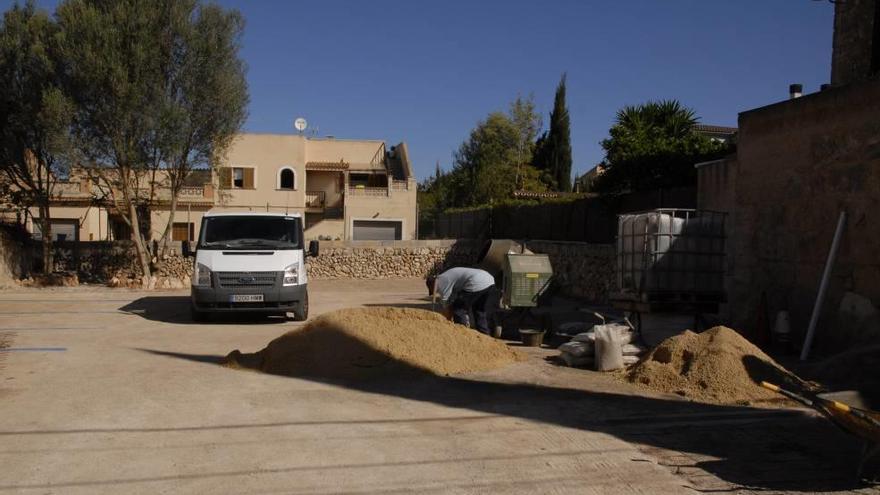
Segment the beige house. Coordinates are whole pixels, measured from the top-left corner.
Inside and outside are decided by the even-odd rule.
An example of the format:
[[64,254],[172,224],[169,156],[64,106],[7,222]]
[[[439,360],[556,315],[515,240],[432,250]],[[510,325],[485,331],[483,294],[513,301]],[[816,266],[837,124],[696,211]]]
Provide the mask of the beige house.
[[[204,213],[211,209],[253,211],[298,212],[304,214],[307,239],[374,240],[409,240],[417,238],[416,184],[405,142],[386,149],[384,141],[305,137],[301,135],[244,133],[236,137],[215,173],[195,172],[179,195],[172,232],[173,240],[195,240]],[[70,180],[56,184],[52,202],[53,236],[56,240],[96,241],[128,238],[130,229],[105,206],[100,190],[86,178],[73,174]],[[149,207],[148,221],[143,228],[149,230],[151,239],[159,239],[168,221],[170,210],[169,193],[158,176],[155,196]],[[20,219],[37,238],[40,234],[38,225],[33,219],[38,213],[33,210]],[[7,218],[16,216],[14,211],[2,213]]]

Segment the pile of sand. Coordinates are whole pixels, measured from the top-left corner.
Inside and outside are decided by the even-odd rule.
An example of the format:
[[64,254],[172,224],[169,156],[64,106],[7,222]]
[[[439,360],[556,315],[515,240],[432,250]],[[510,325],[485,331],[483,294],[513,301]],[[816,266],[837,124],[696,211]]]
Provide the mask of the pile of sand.
[[688,331],[666,339],[635,365],[622,375],[628,381],[658,391],[675,393],[695,400],[723,404],[747,404],[759,402],[782,402],[781,396],[760,386],[762,380],[795,390],[803,389],[802,382],[735,331],[726,327],[718,326],[699,334]]
[[368,378],[389,373],[402,373],[413,371],[444,375],[492,369],[524,359],[524,355],[510,348],[502,342],[460,325],[453,324],[436,313],[424,310],[379,307],[340,310],[322,315],[301,328],[292,331],[272,341],[259,353],[247,355],[235,350],[227,356],[225,365],[256,369],[267,373],[290,376],[305,376],[335,379]]

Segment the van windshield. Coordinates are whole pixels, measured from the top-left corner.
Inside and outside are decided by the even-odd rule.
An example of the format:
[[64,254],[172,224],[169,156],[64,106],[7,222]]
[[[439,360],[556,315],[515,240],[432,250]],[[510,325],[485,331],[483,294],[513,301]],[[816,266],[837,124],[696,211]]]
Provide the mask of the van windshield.
[[198,249],[244,250],[251,249],[302,249],[302,229],[300,217],[264,216],[216,216],[203,219]]

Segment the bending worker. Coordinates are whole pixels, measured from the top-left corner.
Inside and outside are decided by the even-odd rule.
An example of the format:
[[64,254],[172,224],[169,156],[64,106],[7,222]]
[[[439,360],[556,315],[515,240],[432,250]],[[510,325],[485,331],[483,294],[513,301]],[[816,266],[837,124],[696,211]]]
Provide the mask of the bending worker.
[[428,279],[429,288],[434,301],[440,299],[444,305],[443,312],[446,317],[451,319],[456,323],[470,326],[470,319],[469,314],[473,312],[476,330],[491,335],[495,311],[498,307],[500,293],[495,286],[494,277],[486,271],[474,268],[457,267],[449,269],[437,276],[435,280]]

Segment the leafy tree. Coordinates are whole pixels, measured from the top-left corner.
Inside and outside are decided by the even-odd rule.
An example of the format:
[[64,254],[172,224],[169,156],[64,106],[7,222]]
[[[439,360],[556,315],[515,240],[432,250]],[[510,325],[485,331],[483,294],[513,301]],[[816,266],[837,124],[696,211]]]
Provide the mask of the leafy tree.
[[731,145],[712,140],[693,131],[698,120],[694,111],[673,100],[667,100],[626,107],[618,111],[615,123],[609,131],[610,137],[601,142],[607,156],[601,165],[605,171],[593,181],[592,187],[599,192],[618,192],[628,190],[644,190],[695,184],[696,172],[693,165],[698,162],[719,158],[731,152]]
[[523,188],[526,177],[530,172],[525,166],[531,163],[535,147],[535,141],[543,125],[540,114],[536,112],[533,94],[524,100],[520,95],[511,103],[508,112],[509,118],[517,131],[517,141],[516,145],[517,159],[517,168],[516,183],[518,188]]
[[58,29],[45,12],[37,11],[32,1],[22,7],[17,4],[5,13],[0,31],[0,84],[3,88],[0,98],[0,181],[5,185],[4,192],[11,203],[28,207],[36,207],[39,212],[39,224],[42,235],[42,256],[44,274],[53,271],[50,201],[58,177],[67,174],[71,148],[68,137],[68,129],[73,107],[59,83],[55,53],[52,41]]
[[210,161],[225,145],[241,123],[247,98],[243,80],[243,67],[237,56],[242,23],[240,15],[212,6],[203,6],[195,0],[123,0],[111,2],[99,0],[67,0],[58,7],[56,15],[61,29],[59,39],[66,83],[76,104],[73,129],[77,144],[85,157],[84,165],[111,209],[130,227],[138,261],[146,282],[151,273],[151,259],[142,217],[155,196],[156,171],[161,170],[171,185],[175,197],[192,167]]
[[418,184],[418,193],[417,197],[419,218],[420,225],[426,226],[430,225],[433,226],[439,213],[453,206],[451,202],[451,175],[443,171],[438,161],[435,167],[435,173]]
[[502,112],[493,112],[472,131],[467,141],[463,142],[454,156],[455,165],[452,172],[465,179],[458,191],[459,195],[455,198],[457,204],[471,206],[503,198],[515,189],[518,133],[511,120]]
[[550,128],[537,140],[533,163],[534,167],[542,172],[543,180],[551,187],[558,191],[565,192],[571,192],[571,178],[572,160],[569,113],[566,104],[566,75],[563,74],[556,90],[553,110],[550,116]]
[[[163,251],[167,249],[180,191],[193,170],[209,168],[217,162],[246,119],[248,98],[244,63],[238,56],[244,21],[238,11],[225,11],[214,4],[197,7],[194,22],[180,26],[176,39],[170,39],[171,70],[166,71],[164,106],[161,110],[157,156],[158,169],[165,177],[170,195],[170,214],[161,239]],[[178,18],[185,19],[192,14],[192,3],[178,3],[186,9]]]
[[536,113],[533,97],[526,98],[518,97],[509,106],[508,113],[494,112],[478,123],[453,156],[454,160],[452,169],[446,173],[437,163],[434,175],[420,182],[418,197],[420,220],[424,225],[434,221],[440,212],[453,208],[468,207],[508,201],[515,190],[521,189],[540,192],[546,191],[546,186],[540,179],[540,173],[530,165],[534,151],[534,141],[542,125],[540,115]]

